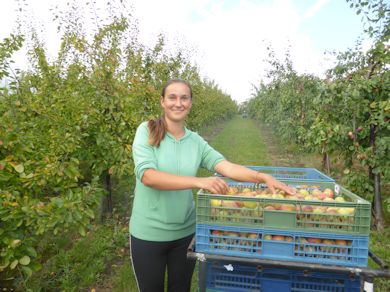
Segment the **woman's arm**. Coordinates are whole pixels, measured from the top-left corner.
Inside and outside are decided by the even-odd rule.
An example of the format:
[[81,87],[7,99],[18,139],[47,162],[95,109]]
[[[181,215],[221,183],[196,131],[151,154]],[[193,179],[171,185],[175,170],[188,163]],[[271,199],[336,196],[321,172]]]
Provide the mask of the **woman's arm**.
[[289,187],[268,174],[262,173],[237,164],[232,163],[226,160],[225,160],[218,163],[215,167],[215,171],[226,177],[228,177],[238,181],[252,182],[257,183],[266,183],[272,192],[275,192],[275,189],[279,189],[284,191],[290,194],[294,194],[295,190]]
[[204,189],[208,190],[209,192],[223,194],[228,191],[228,187],[227,183],[220,178],[216,177],[202,177],[180,176],[156,170],[157,169],[147,169],[144,173],[142,179],[142,183],[146,186],[157,189],[164,190],[178,190],[195,188]]

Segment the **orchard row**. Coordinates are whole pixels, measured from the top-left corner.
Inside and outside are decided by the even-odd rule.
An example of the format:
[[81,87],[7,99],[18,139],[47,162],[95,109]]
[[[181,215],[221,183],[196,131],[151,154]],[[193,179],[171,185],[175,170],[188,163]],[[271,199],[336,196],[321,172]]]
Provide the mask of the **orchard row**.
[[[42,236],[49,234],[62,236],[71,231],[77,231],[82,235],[86,234],[96,216],[102,195],[109,197],[112,177],[133,176],[132,143],[137,126],[142,122],[160,115],[159,99],[163,84],[170,78],[184,78],[193,85],[194,105],[187,126],[195,131],[208,124],[230,118],[237,110],[235,102],[212,81],[202,78],[197,67],[192,64],[186,50],[178,48],[176,53],[167,53],[162,36],[153,47],[149,48],[138,42],[137,30],[133,29],[132,19],[120,16],[122,11],[117,11],[117,15],[112,17],[109,23],[102,23],[90,40],[84,36],[82,25],[73,27],[71,21],[81,21],[76,14],[62,17],[66,23],[59,23],[59,32],[62,36],[61,48],[54,60],[50,62],[43,43],[33,28],[24,27],[26,34],[12,35],[0,42],[0,79],[7,78],[7,86],[1,88],[0,119],[0,274],[0,278],[15,279],[21,275],[27,277],[40,268],[39,257],[36,247]],[[31,70],[24,72],[12,69],[12,55],[24,46],[29,49]],[[112,201],[102,207],[112,209]]]

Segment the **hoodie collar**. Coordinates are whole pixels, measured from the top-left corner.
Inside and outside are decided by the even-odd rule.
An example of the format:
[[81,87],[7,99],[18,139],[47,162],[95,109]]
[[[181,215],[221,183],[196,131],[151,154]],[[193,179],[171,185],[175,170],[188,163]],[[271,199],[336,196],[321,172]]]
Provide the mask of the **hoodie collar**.
[[191,135],[191,131],[189,130],[185,127],[184,129],[185,131],[184,135],[179,139],[177,140],[172,134],[167,131],[166,134],[167,137],[176,141],[182,141],[186,139]]

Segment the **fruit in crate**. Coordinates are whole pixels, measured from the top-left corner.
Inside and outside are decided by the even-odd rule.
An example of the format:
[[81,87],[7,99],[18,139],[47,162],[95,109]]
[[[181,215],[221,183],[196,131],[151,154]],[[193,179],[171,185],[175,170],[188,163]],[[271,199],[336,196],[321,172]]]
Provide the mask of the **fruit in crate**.
[[332,189],[328,188],[327,188],[321,193],[326,194],[327,197],[334,198],[334,193]]
[[336,202],[345,202],[345,199],[342,197],[341,196],[337,196],[335,199]]
[[285,241],[285,236],[281,235],[272,235],[272,240],[277,241]]
[[235,187],[229,187],[227,194],[228,195],[236,195],[238,193],[238,189]]
[[308,196],[309,194],[308,190],[304,189],[299,189],[299,191],[298,192],[304,197]]
[[306,213],[310,213],[313,212],[313,207],[310,205],[303,205],[302,207],[302,211]]
[[271,211],[273,211],[277,209],[275,207],[271,205],[268,205],[264,207],[264,210]]
[[263,234],[263,239],[266,240],[272,240],[272,235],[268,234],[264,235]]
[[296,209],[295,205],[291,204],[281,204],[280,206],[280,210],[285,211],[287,211],[292,212],[296,210]]
[[334,249],[333,245],[335,245],[335,241],[331,239],[324,239],[322,240],[322,244],[326,245],[327,246],[322,246],[321,249],[322,251],[330,253],[334,251]]
[[334,199],[330,197],[327,197],[322,200],[324,202],[334,202]]
[[271,195],[269,194],[264,193],[260,193],[259,195],[259,193],[254,196],[257,198],[271,198]]
[[305,239],[307,240],[307,242],[315,244],[320,244],[322,240],[320,238],[310,237]]
[[243,188],[241,192],[241,193],[245,193],[243,194],[247,193],[251,193],[253,191],[251,189],[247,188]]
[[254,209],[258,207],[258,203],[255,201],[244,201],[243,204],[245,208]]
[[239,206],[236,201],[228,200],[222,200],[221,202],[221,206],[227,208],[239,208]]
[[321,194],[323,193],[318,189],[314,189],[311,191],[311,195],[315,197],[319,197],[320,193]]
[[337,207],[330,207],[326,208],[326,213],[331,215],[335,215],[339,214],[339,208]]
[[317,206],[313,207],[313,213],[316,214],[322,214],[326,213],[327,207],[323,206]]
[[341,215],[354,215],[355,211],[355,208],[351,207],[341,207],[338,209],[338,213]]
[[222,201],[220,200],[214,199],[210,199],[210,205],[213,207],[220,207],[222,205]]

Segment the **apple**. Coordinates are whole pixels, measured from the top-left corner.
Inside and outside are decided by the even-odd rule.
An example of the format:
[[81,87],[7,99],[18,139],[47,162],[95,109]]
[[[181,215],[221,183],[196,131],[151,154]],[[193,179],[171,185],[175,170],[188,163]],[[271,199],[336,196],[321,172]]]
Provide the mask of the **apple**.
[[339,208],[337,207],[329,207],[326,209],[326,213],[329,214],[333,215],[338,214],[339,214]]
[[254,233],[249,233],[247,237],[249,240],[247,241],[248,245],[252,246],[256,245],[256,241],[258,237],[258,235]]
[[317,197],[318,197],[319,194],[321,194],[321,191],[319,189],[315,189],[311,191],[311,195]]
[[313,207],[310,205],[303,205],[302,207],[302,211],[306,213],[310,213],[313,212]]
[[255,201],[244,201],[243,204],[245,208],[254,209],[258,207],[258,203]]
[[279,241],[284,241],[285,240],[285,236],[281,235],[272,235],[272,240]]
[[234,195],[238,193],[238,189],[235,187],[229,187],[227,194],[228,195]]
[[210,205],[213,207],[220,207],[222,203],[222,201],[220,200],[214,199],[210,199]]
[[319,193],[317,196],[317,197],[319,200],[323,200],[328,197],[327,194],[323,193]]
[[267,194],[261,193],[263,194],[258,194],[254,196],[257,198],[270,198],[272,197],[268,194]]
[[312,195],[308,195],[304,197],[304,200],[314,200],[315,199]]
[[333,246],[322,246],[321,249],[322,251],[330,253],[331,251],[332,253],[334,249],[333,244],[334,246],[335,245],[335,241],[331,239],[323,239],[322,242],[322,244],[328,245],[332,245]]
[[342,239],[336,239],[335,242],[336,245],[340,245],[345,246],[347,245],[347,241]]
[[355,211],[355,208],[351,207],[340,207],[338,211],[339,214],[342,215],[354,215]]
[[231,208],[237,208],[238,206],[236,202],[237,201],[226,200],[222,200],[221,205],[222,207]]
[[242,221],[243,219],[240,213],[233,213],[230,217],[229,215],[229,219],[231,222],[235,222],[238,223]]
[[309,195],[309,192],[305,189],[299,189],[299,191],[298,192],[305,197]]
[[290,200],[298,200],[298,197],[295,195],[291,195],[287,194],[287,196],[286,194],[284,198]]
[[211,234],[217,236],[218,236],[222,235],[222,231],[220,230],[211,230]]
[[295,205],[291,204],[281,204],[280,206],[280,210],[285,211],[287,211],[292,212],[296,210],[296,209]]
[[327,197],[323,199],[323,202],[334,202],[334,199],[330,197]]
[[294,241],[293,240],[293,237],[291,236],[285,236],[285,241],[290,242]]
[[[348,244],[346,240],[338,239],[336,241],[335,239],[335,244],[339,246],[347,246]],[[335,250],[339,253],[346,253],[347,249],[345,248],[338,248]]]
[[266,240],[272,240],[272,235],[268,234],[264,235],[263,234],[263,239]]
[[229,216],[229,212],[228,214],[227,210],[219,210],[219,212],[217,214],[217,220],[226,221],[230,218],[228,218]]
[[313,207],[313,213],[316,214],[323,214],[325,213],[327,208],[323,206],[315,206],[317,207]]
[[263,209],[269,211],[273,211],[277,209],[275,207],[271,205],[268,205]]
[[284,199],[284,196],[283,195],[279,193],[274,193],[276,194],[272,194],[271,198],[276,199]]
[[324,189],[323,193],[327,195],[327,197],[334,198],[334,193],[332,189],[328,188],[327,188],[325,189]]
[[243,188],[241,192],[242,193],[247,193],[252,192],[252,190],[248,188]]
[[342,197],[341,196],[337,196],[335,199],[336,202],[345,202],[345,199]]
[[259,208],[258,208],[254,210],[253,215],[254,217],[258,218],[262,218],[263,216],[263,209]]
[[307,238],[307,241],[310,243],[317,244],[321,243],[321,239],[319,238],[318,238],[311,237]]

